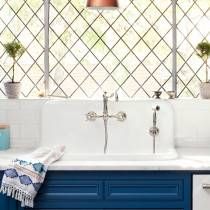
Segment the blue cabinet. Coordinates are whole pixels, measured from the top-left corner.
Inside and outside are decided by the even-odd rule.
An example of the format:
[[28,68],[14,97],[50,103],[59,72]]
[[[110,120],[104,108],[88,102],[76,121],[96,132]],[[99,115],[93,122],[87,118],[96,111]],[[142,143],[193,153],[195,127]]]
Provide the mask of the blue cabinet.
[[2,195],[0,195],[0,209],[3,210],[13,210],[17,209],[17,202],[12,199]]
[[[111,210],[118,209],[133,210],[131,209],[148,210],[191,210],[191,173],[185,172],[180,172],[152,171],[148,172],[142,171],[51,171],[47,173],[45,182],[41,188],[38,195],[35,200],[35,204],[34,209],[39,210],[57,210],[66,209],[70,210],[79,209],[92,209],[96,210],[107,209]],[[17,203],[12,200],[1,195],[0,200],[3,204],[5,210],[11,210],[6,206],[10,203]],[[19,207],[18,206],[17,210],[24,210]]]
[[[19,207],[18,206],[17,202],[13,199],[8,197],[1,194],[0,195],[0,210],[15,210]],[[4,174],[0,173],[0,180],[2,179],[2,175]]]

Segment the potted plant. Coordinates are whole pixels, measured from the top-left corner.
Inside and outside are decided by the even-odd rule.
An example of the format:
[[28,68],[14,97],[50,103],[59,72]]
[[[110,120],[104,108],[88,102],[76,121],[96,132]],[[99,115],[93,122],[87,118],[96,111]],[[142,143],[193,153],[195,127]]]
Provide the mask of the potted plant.
[[202,82],[200,86],[200,94],[202,98],[206,99],[210,99],[210,83],[208,79],[208,60],[210,56],[210,43],[208,42],[202,41],[204,42],[199,43],[196,48],[197,52],[197,55],[201,58],[202,58],[205,64],[206,70],[206,77],[205,82]]
[[18,98],[20,94],[20,90],[21,86],[20,82],[16,82],[15,79],[15,64],[17,63],[17,59],[22,56],[25,51],[25,49],[23,45],[18,41],[14,41],[7,43],[3,45],[5,49],[7,54],[11,57],[13,61],[12,68],[12,76],[11,81],[7,82],[4,84],[7,97],[11,99],[13,99]]

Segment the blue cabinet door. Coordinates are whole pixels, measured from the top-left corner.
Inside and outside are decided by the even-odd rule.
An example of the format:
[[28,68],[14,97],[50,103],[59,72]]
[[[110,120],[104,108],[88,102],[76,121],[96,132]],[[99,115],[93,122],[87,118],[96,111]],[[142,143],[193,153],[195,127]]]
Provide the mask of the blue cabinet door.
[[8,210],[9,210],[9,199],[2,195],[0,195],[0,205],[1,209]]
[[1,194],[0,195],[0,210],[17,210],[17,206],[18,206],[16,201],[14,199],[10,198],[7,197]]
[[64,209],[133,209],[151,209],[168,210],[166,209],[183,210],[190,210],[191,206],[191,173],[175,172],[161,172],[155,171],[151,172],[137,171],[70,171],[56,171],[47,173],[46,179],[35,201],[35,209],[57,209],[55,210]]
[[[99,210],[150,210],[191,210],[191,172],[180,172],[152,171],[148,172],[140,171],[73,171],[51,171],[47,173],[45,181],[40,190],[35,200],[34,205],[35,210]],[[13,200],[3,196],[1,196],[0,206],[5,207],[0,210],[28,210],[31,208],[21,208],[18,201],[18,208],[16,208],[16,202]]]
[[[17,202],[13,199],[9,197],[5,196],[7,195],[0,194],[0,210],[17,210],[18,206]],[[2,179],[3,173],[4,172],[0,172],[0,180]],[[1,181],[0,183],[1,185]]]
[[[138,210],[185,210],[183,209],[135,209]],[[32,209],[35,210],[62,210],[64,209],[59,209],[55,208],[57,209]],[[120,210],[131,210],[129,209],[117,209]],[[96,209],[87,209],[88,210],[98,210]],[[65,209],[68,210],[72,210],[72,209]],[[24,209],[27,210],[31,210],[29,209]],[[110,209],[113,210],[117,210],[115,209]],[[77,210],[78,209],[74,209],[73,210]],[[82,210],[86,210],[86,209],[82,209]],[[105,209],[100,209],[103,210]]]

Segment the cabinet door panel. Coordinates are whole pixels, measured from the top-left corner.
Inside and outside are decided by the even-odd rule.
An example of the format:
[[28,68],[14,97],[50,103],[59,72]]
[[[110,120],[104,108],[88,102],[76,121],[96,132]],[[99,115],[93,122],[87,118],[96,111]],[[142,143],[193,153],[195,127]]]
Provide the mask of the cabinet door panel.
[[60,180],[57,179],[53,180],[46,180],[39,192],[35,200],[35,208],[41,208],[39,209],[46,208],[50,208],[48,209],[55,208],[67,208],[65,209],[71,208],[75,208],[76,205],[79,209],[83,207],[79,206],[81,203],[85,203],[85,208],[88,203],[93,202],[100,202],[103,198],[103,192],[102,181],[94,180]]
[[[135,209],[138,210],[185,210],[183,209],[165,209],[159,208],[161,209]],[[64,210],[62,209],[32,209],[35,210]],[[67,210],[76,210],[74,209],[64,209]],[[96,209],[87,209],[90,210],[98,210]],[[129,210],[127,209],[122,209],[123,210]],[[83,209],[78,209],[81,210],[85,210]],[[117,210],[115,209],[110,209],[113,210]],[[26,209],[24,210],[28,210],[30,209]],[[118,210],[122,210],[120,209],[118,209]],[[105,209],[100,209],[103,210]]]
[[202,175],[194,175],[193,178],[193,210],[205,210],[210,209],[210,176],[209,174],[206,174]]
[[176,201],[183,200],[184,188],[184,186],[183,179],[161,180],[153,178],[153,179],[146,180],[148,179],[137,180],[133,181],[134,180],[125,180],[117,181],[119,180],[111,181],[107,181],[105,185],[106,199],[109,200],[120,200],[124,201],[128,200],[149,201],[147,200],[154,201],[162,201],[160,200],[169,201],[173,201],[172,200]]
[[16,210],[17,208],[17,203],[14,199],[7,197],[4,195],[0,194],[0,210]]
[[[18,202],[17,204],[16,200],[12,199],[13,198],[7,197],[7,196],[0,193],[0,210],[18,210]],[[3,171],[0,171],[0,184],[1,186],[1,182],[3,175]]]
[[0,204],[1,208],[6,210],[7,208],[8,210],[8,206],[9,204],[8,199],[4,196],[0,194]]

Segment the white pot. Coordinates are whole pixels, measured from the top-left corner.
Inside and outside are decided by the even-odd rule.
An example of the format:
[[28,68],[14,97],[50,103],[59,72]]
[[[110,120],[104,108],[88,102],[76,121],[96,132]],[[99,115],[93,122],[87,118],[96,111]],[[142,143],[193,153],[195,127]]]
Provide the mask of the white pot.
[[200,94],[201,98],[206,99],[210,99],[210,83],[208,82],[204,82],[206,83],[201,83],[200,86]]
[[9,99],[15,99],[19,98],[21,87],[21,83],[19,82],[12,82],[14,83],[10,82],[5,82],[7,83],[4,83],[6,94]]

